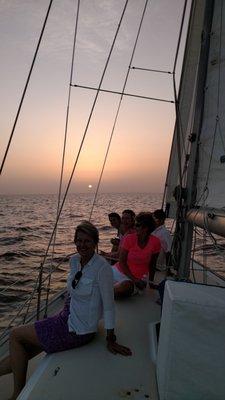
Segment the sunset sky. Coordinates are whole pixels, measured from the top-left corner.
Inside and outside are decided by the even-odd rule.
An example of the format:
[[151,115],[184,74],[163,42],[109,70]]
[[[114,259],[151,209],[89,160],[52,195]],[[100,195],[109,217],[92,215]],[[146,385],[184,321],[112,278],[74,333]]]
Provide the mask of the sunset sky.
[[[63,146],[74,27],[77,2],[72,0],[54,1],[22,109],[2,175],[0,179],[0,192],[4,194],[29,193],[56,193],[58,189]],[[175,118],[174,104],[160,102],[124,96],[100,188],[100,192],[162,192],[166,173]],[[0,100],[1,104],[0,117],[0,152],[1,162],[7,144],[49,2],[45,0],[0,0],[0,88]],[[110,49],[125,2],[124,0],[83,0],[80,7],[73,77],[73,84],[97,87]],[[183,0],[151,0],[148,5],[132,65],[138,67],[172,71],[183,7]],[[75,192],[95,191],[112,128],[120,96],[107,93],[100,93],[79,160],[70,191]],[[128,4],[111,59],[101,88],[117,91],[122,90],[145,0],[130,0]],[[64,182],[65,186],[72,169],[95,95],[95,91],[78,88],[72,88],[65,165]],[[125,92],[147,96],[174,100],[171,75],[137,70],[131,70]],[[181,53],[178,65],[181,66]]]

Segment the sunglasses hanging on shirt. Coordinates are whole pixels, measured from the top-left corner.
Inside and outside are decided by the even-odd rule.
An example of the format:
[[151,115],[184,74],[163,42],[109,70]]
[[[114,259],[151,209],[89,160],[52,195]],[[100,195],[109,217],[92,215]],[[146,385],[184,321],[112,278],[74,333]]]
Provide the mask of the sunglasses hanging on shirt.
[[77,271],[73,280],[72,281],[72,288],[75,289],[75,288],[79,282],[80,278],[81,280],[82,275],[82,271],[80,270],[78,271]]

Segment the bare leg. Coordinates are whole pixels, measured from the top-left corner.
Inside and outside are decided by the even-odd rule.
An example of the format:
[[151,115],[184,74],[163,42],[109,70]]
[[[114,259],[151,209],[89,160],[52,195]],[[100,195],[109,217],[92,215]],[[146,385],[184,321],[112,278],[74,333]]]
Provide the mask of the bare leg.
[[[11,369],[14,375],[14,392],[11,400],[18,398],[17,397],[25,385],[28,362],[29,359],[33,357],[39,353],[43,350],[39,341],[33,324],[31,325],[26,325],[18,327],[13,329],[10,335],[9,345],[10,353],[10,359]],[[7,365],[4,366],[7,367]]]
[[[0,363],[0,376],[6,375],[7,374],[12,373],[11,360],[10,356],[7,356],[1,360]],[[39,351],[35,350],[30,352],[29,351],[28,357],[29,355],[29,360],[36,356],[38,353],[39,355]]]
[[10,356],[8,356],[6,357],[0,361],[0,376],[8,374],[12,372],[11,364],[10,360]]
[[118,299],[131,296],[133,292],[134,288],[134,284],[131,280],[127,280],[122,282],[114,284],[114,298],[117,299]]
[[154,280],[156,269],[156,268],[153,264],[149,274],[149,281],[153,282]]

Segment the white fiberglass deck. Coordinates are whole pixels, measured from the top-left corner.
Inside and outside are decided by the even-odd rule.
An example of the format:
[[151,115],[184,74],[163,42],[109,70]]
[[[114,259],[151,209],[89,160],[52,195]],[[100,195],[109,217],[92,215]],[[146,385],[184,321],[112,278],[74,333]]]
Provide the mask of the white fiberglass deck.
[[160,307],[154,302],[157,298],[157,292],[152,290],[146,290],[144,295],[137,295],[129,299],[117,302],[117,323],[116,332],[119,343],[129,346],[134,353],[130,358],[112,354],[106,349],[105,340],[105,334],[102,329],[95,340],[88,345],[80,348],[47,356],[42,361],[21,395],[19,399],[45,400],[49,399],[60,400],[68,399],[91,400],[109,400],[130,398],[131,399],[157,399],[157,392],[155,380],[155,369],[150,356],[149,324],[160,319]]

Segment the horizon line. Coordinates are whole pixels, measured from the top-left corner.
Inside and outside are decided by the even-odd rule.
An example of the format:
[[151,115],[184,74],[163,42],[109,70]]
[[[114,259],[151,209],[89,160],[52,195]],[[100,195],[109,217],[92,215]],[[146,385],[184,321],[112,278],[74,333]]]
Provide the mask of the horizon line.
[[[49,195],[59,195],[56,193],[0,193],[0,196],[26,196],[42,195],[40,196]],[[117,191],[119,192],[103,192],[99,193],[99,195],[106,194],[110,194],[108,195],[115,194],[151,194],[151,195],[155,194],[160,195],[158,194],[163,194],[163,192],[137,192],[121,192]],[[90,192],[86,191],[88,192],[74,192],[66,194],[69,196],[70,195],[92,194],[95,195],[95,193],[94,192]]]

